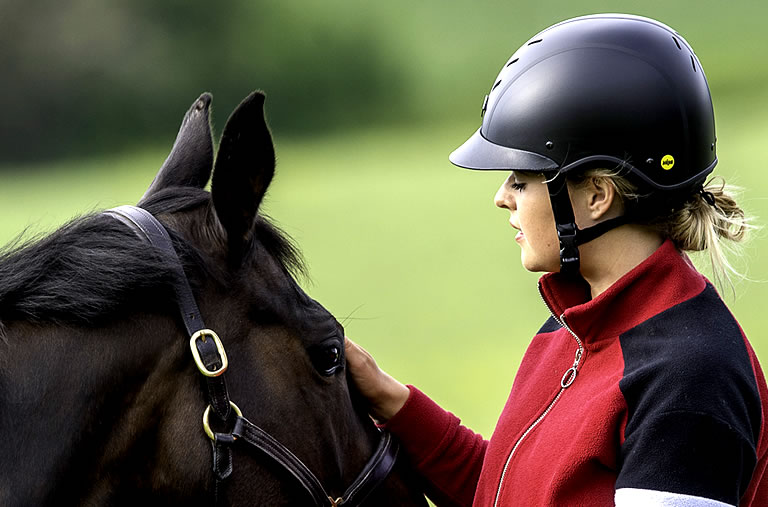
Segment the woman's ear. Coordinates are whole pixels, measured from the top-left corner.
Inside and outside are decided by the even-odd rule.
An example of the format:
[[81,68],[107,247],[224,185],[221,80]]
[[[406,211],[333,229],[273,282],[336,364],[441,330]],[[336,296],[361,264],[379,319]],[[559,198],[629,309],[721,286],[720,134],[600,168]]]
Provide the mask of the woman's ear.
[[616,192],[616,188],[609,178],[603,177],[591,177],[587,183],[587,202],[591,218],[598,221],[615,216],[610,212],[620,206],[620,201]]
[[584,181],[569,188],[572,203],[577,223],[580,228],[585,228],[621,214],[622,210],[621,200],[614,185],[609,178],[597,176],[588,178]]

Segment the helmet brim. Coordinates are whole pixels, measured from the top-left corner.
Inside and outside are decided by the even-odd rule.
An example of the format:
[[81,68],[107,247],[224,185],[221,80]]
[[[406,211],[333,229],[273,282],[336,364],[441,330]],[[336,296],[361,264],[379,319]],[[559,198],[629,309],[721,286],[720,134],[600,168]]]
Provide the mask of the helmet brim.
[[528,151],[501,146],[486,139],[479,128],[471,137],[458,148],[449,155],[450,162],[459,167],[476,170],[491,170],[552,171],[558,169],[558,164],[551,159],[542,155]]

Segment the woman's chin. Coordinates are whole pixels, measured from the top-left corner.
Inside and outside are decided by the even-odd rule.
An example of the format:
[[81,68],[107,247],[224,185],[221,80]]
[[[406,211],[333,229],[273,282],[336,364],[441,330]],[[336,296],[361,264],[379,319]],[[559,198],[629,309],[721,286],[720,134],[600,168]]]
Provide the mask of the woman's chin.
[[522,265],[527,271],[534,272],[539,272],[543,273],[559,271],[559,258],[555,259],[541,259],[540,256],[533,255],[524,248],[521,251],[521,261]]

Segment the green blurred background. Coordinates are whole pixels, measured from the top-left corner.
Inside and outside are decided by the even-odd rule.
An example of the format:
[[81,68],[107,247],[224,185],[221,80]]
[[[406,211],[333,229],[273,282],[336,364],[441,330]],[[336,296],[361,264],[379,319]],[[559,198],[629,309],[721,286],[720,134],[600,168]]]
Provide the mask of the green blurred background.
[[[447,155],[479,126],[481,101],[500,67],[517,47],[544,27],[573,16],[598,12],[626,12],[654,17],[676,28],[694,47],[706,71],[715,102],[720,164],[716,172],[744,189],[742,204],[763,223],[768,214],[764,173],[768,166],[768,67],[764,59],[768,44],[768,3],[760,0],[712,1],[549,1],[527,2],[424,0],[419,2],[287,1],[232,0],[215,3],[174,0],[88,1],[0,0],[0,242],[6,243],[28,227],[27,235],[47,231],[77,214],[138,200],[170,148],[184,111],[203,90],[214,93],[214,121],[219,133],[230,111],[252,88],[264,89],[278,152],[278,171],[264,208],[300,243],[312,276],[302,284],[345,323],[348,334],[368,348],[388,371],[405,382],[414,383],[488,437],[505,400],[528,340],[548,315],[536,292],[537,275],[523,271],[506,213],[493,208],[492,197],[505,174],[462,171],[448,164]],[[768,271],[758,253],[768,245],[764,232],[757,232],[736,265],[750,276],[724,295],[761,357],[768,363],[768,338],[765,334]]]

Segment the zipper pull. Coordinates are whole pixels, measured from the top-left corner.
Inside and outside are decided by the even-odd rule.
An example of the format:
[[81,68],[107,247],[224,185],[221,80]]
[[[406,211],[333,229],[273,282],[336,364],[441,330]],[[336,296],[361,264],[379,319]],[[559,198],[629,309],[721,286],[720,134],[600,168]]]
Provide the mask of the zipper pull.
[[575,380],[577,373],[577,368],[580,362],[582,355],[582,349],[580,348],[576,350],[575,359],[573,364],[564,374],[561,380],[561,387],[564,389],[568,388]]

